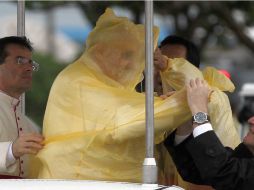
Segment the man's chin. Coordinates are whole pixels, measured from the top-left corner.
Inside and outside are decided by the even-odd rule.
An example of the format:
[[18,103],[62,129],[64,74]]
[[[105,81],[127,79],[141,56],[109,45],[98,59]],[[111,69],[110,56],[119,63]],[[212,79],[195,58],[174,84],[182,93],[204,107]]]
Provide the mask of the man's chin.
[[27,84],[22,86],[22,88],[21,88],[23,92],[25,92],[31,89],[32,87],[32,82],[31,84]]

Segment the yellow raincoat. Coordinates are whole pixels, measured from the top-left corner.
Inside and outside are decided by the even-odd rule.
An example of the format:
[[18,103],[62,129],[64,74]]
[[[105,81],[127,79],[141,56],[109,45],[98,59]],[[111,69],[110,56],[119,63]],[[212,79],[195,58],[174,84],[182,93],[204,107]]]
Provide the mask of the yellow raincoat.
[[[43,129],[43,134],[45,138],[45,148],[39,152],[38,157],[42,165],[39,171],[39,178],[83,179],[140,182],[142,177],[142,165],[145,155],[145,95],[135,91],[135,86],[142,78],[145,58],[144,54],[145,48],[144,37],[145,33],[143,25],[136,25],[126,18],[115,16],[112,10],[107,9],[97,22],[96,26],[89,36],[86,43],[86,50],[80,58],[61,72],[56,79],[51,89],[45,114]],[[166,76],[165,80],[171,81],[170,85],[177,84],[180,90],[165,100],[155,97],[154,102],[155,134],[155,144],[162,142],[165,136],[181,124],[190,119],[191,115],[187,104],[185,90],[183,86],[185,80],[198,76],[202,77],[202,73],[183,59],[169,60],[168,74],[177,77],[172,80]],[[216,90],[213,94],[210,106],[213,114],[221,116],[214,119],[215,127],[219,134],[225,137],[225,143],[232,146],[236,146],[236,132],[234,127],[231,123],[232,119],[229,104],[227,98],[216,85],[218,81],[210,84]],[[189,67],[185,74],[177,74],[182,67],[184,71],[185,67]],[[158,29],[154,28],[155,39],[158,35]],[[225,79],[225,82],[230,83],[230,81]],[[184,81],[179,84],[179,80]],[[217,113],[219,108],[221,113]],[[217,119],[221,121],[220,125]]]

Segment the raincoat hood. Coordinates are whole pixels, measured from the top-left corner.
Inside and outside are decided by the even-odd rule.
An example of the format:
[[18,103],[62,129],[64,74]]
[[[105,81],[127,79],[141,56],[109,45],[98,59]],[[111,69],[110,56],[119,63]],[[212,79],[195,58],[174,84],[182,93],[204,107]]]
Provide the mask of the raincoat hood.
[[[137,84],[143,79],[142,73],[145,66],[145,30],[144,25],[139,24],[135,24],[125,17],[117,17],[111,9],[106,9],[105,13],[98,19],[96,26],[90,34],[86,42],[86,50],[80,58],[82,62],[95,71],[95,75],[109,85],[118,86],[129,89],[134,89]],[[158,28],[154,26],[154,43],[156,47],[159,32]]]

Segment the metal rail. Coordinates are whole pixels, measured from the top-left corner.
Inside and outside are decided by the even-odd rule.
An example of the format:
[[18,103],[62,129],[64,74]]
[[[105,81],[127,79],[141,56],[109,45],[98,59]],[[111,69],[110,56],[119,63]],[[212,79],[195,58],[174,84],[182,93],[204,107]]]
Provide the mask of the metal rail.
[[[18,0],[17,5],[17,36],[25,36],[25,0]],[[20,99],[21,103],[21,111],[24,115],[25,113],[25,93],[23,93]]]

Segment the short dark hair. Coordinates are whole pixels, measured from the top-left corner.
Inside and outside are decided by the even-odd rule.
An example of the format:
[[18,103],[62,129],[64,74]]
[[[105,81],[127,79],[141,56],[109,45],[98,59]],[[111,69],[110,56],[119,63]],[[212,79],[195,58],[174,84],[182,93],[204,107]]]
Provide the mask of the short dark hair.
[[30,41],[29,40],[29,39],[24,36],[18,37],[20,36],[9,36],[7,37],[1,38],[0,41],[0,64],[3,64],[5,59],[8,55],[6,51],[6,49],[7,45],[12,44],[16,44],[22,46],[26,48],[30,51],[33,51],[33,48]]
[[162,41],[159,47],[161,48],[162,47],[168,45],[183,45],[186,49],[186,54],[187,52],[186,58],[188,61],[198,68],[199,68],[200,62],[200,58],[199,51],[196,45],[190,41],[179,36],[173,35],[169,35]]

